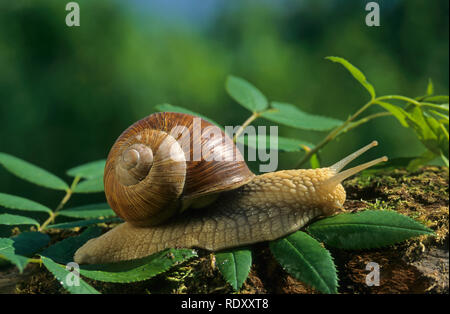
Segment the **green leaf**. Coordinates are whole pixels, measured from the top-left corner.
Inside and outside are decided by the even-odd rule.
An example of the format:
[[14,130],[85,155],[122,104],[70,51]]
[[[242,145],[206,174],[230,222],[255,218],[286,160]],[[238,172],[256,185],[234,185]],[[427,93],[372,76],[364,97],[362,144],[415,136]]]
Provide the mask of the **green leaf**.
[[315,169],[320,168],[320,162],[317,154],[313,154],[310,159],[310,161],[311,169]]
[[109,217],[116,216],[114,212],[107,203],[102,203],[100,204],[94,204],[77,207],[63,210],[59,212],[59,215],[62,216],[77,218],[90,218]]
[[23,216],[18,215],[6,214],[0,214],[0,225],[34,225],[39,226],[39,223],[35,220],[31,218]]
[[448,113],[447,115],[437,111],[433,110],[428,110],[426,111],[435,115],[439,118],[441,122],[447,125],[449,124],[449,117]]
[[[57,264],[49,258],[45,257],[42,257],[42,261],[45,266],[55,277],[66,290],[73,294],[99,294],[98,291],[88,284],[78,276],[77,280],[74,279],[75,274],[67,270],[65,266]],[[72,284],[77,281],[79,285]]]
[[0,193],[0,206],[7,208],[28,211],[35,211],[51,213],[51,209],[45,206],[33,201],[20,197],[2,193]]
[[98,224],[103,223],[111,223],[122,222],[124,221],[117,217],[113,217],[111,218],[99,219],[79,220],[70,222],[54,224],[50,225],[47,226],[46,229],[69,229],[79,227],[84,227]]
[[444,151],[448,152],[448,141],[442,133],[441,131],[440,124],[438,121],[430,116],[425,116],[422,110],[419,106],[412,106],[408,111],[407,122],[410,126],[415,132],[418,138],[426,147],[437,155]]
[[330,56],[325,58],[331,61],[339,63],[345,67],[360,84],[364,86],[368,91],[373,99],[376,97],[375,89],[374,88],[367,80],[364,74],[357,68],[351,64],[351,63],[344,59],[339,57]]
[[430,96],[434,94],[434,86],[431,78],[430,77],[428,83],[427,87],[426,94],[428,96]]
[[439,104],[447,104],[448,106],[449,100],[449,96],[447,95],[435,95],[431,96],[427,96],[422,100],[424,101]]
[[144,258],[110,264],[100,265],[83,265],[80,272],[83,276],[96,280],[108,282],[125,283],[141,281],[146,280],[156,275],[166,271],[173,266],[198,255],[196,253],[193,249],[168,249],[163,251],[153,254]]
[[10,248],[14,249],[13,248],[14,241],[12,239],[8,238],[0,238],[0,255],[4,254],[5,252],[10,250]]
[[90,179],[103,176],[106,160],[103,159],[101,160],[91,162],[72,168],[67,171],[67,175],[74,177],[78,177],[77,176],[81,178]]
[[24,256],[31,257],[50,242],[50,237],[46,234],[39,232],[23,232],[11,238],[14,242],[13,247],[14,245],[15,253]]
[[173,112],[189,114],[195,116],[202,118],[202,119],[211,123],[221,128],[222,130],[222,127],[217,123],[211,119],[203,115],[184,108],[182,107],[175,106],[170,104],[162,104],[155,106],[155,109],[162,112]]
[[102,230],[97,227],[91,227],[86,229],[83,233],[77,236],[67,238],[52,245],[42,252],[40,255],[50,258],[56,262],[62,264],[66,264],[73,261],[73,257],[76,250],[89,240],[97,237],[102,234]]
[[102,192],[104,191],[103,176],[98,176],[100,177],[97,177],[80,182],[74,189],[74,193],[95,193]]
[[18,158],[4,153],[0,153],[0,164],[2,165],[9,171],[20,178],[35,184],[48,188],[58,190],[66,190],[70,188],[64,181],[52,174],[47,171],[29,163]]
[[367,249],[383,247],[394,244],[419,235],[432,235],[433,231],[421,224],[408,217],[392,211],[368,210],[357,213],[344,213],[331,217],[320,220],[310,225],[307,230],[312,236],[330,246],[345,249]]
[[343,122],[339,120],[332,118],[313,115],[307,113],[302,111],[293,105],[291,104],[275,102],[271,102],[272,109],[266,111],[260,114],[261,116],[269,120],[285,125],[296,128],[308,130],[323,131],[329,130],[334,128],[342,124]]
[[20,272],[21,274],[28,263],[29,258],[16,254],[14,247],[14,242],[12,239],[6,238],[0,238],[0,257],[3,258],[17,266]]
[[337,293],[337,273],[334,263],[330,254],[321,244],[304,232],[298,231],[286,237],[273,241],[269,243],[271,252],[285,270],[294,277],[323,293]]
[[[270,136],[265,136],[247,135],[245,136],[240,136],[237,140],[237,142],[241,143],[250,147],[257,149],[262,146],[266,149],[270,148],[275,151],[275,143],[277,140],[277,150],[281,152],[292,152],[305,151],[304,147],[310,147],[315,146],[308,142],[295,139],[288,138],[277,136],[278,137]],[[266,143],[260,143],[265,137]]]
[[431,151],[427,150],[427,151],[423,153],[420,157],[414,158],[416,159],[411,160],[407,167],[408,171],[412,171],[411,172],[415,171],[421,166],[426,164],[437,157],[437,155]]
[[264,110],[268,107],[268,102],[267,98],[263,95],[261,91],[247,81],[241,78],[233,76],[228,76],[226,83],[226,89],[230,96],[238,103],[247,109],[253,112],[260,112]]
[[398,106],[393,105],[389,103],[381,101],[377,101],[376,103],[392,114],[400,123],[402,126],[407,127],[409,126],[406,120],[408,113],[402,108]]
[[252,264],[252,257],[250,249],[232,249],[234,250],[229,250],[215,253],[216,260],[216,264],[225,279],[233,288],[236,292],[240,289],[247,278]]
[[448,166],[449,168],[449,160],[447,156],[446,156],[442,153],[441,152],[441,157],[443,161],[447,168]]
[[0,238],[0,256],[10,262],[17,266],[21,274],[29,262],[29,257],[31,257],[43,247],[49,243],[50,239],[48,235],[42,233],[36,232],[23,232],[18,235],[11,238]]

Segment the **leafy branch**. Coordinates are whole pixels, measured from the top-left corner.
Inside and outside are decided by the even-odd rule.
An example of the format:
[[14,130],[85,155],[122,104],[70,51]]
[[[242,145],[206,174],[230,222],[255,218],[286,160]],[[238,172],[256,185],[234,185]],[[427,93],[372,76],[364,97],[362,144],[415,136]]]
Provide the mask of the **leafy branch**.
[[[322,131],[332,130],[324,138],[315,145],[298,145],[298,151],[302,150],[306,152],[296,165],[297,169],[316,156],[324,146],[331,142],[341,135],[362,125],[374,119],[390,116],[394,116],[402,126],[412,129],[428,150],[424,155],[430,160],[436,157],[440,157],[448,167],[448,141],[449,113],[448,96],[434,95],[434,86],[430,79],[427,88],[427,95],[415,98],[399,95],[392,95],[376,96],[375,89],[367,80],[365,76],[361,71],[346,60],[339,57],[327,57],[328,60],[339,63],[347,69],[350,73],[369,93],[371,98],[360,108],[345,121],[340,121],[332,118],[315,116],[305,113],[293,105],[276,102],[269,102],[262,92],[245,80],[232,76],[227,79],[226,88],[231,97],[238,103],[252,112],[251,116],[246,120],[234,135],[234,141],[239,140],[239,136],[244,132],[245,128],[258,118],[263,118],[299,129]],[[360,116],[374,105],[378,105],[385,110],[362,118]],[[402,101],[403,105],[395,105],[386,101]],[[423,156],[417,158],[412,164],[417,164],[417,160],[424,161]]]
[[54,222],[55,219],[58,215],[58,213],[65,205],[70,199],[77,185],[80,180],[80,176],[76,176],[72,183],[70,187],[66,192],[66,194],[61,201],[55,210],[51,212],[49,217],[43,224],[39,226],[38,231],[41,231],[45,229],[49,224]]

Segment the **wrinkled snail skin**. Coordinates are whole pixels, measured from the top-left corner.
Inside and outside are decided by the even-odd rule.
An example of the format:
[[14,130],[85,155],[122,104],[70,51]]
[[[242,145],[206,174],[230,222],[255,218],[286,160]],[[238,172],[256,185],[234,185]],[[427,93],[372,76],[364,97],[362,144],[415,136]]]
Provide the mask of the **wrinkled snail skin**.
[[[358,172],[387,159],[382,157],[347,170],[340,171],[351,161],[372,147],[377,145],[376,141],[356,151],[330,167],[317,169],[284,170],[255,176],[248,168],[242,156],[230,138],[210,123],[190,115],[175,113],[156,113],[137,122],[124,131],[114,144],[108,156],[105,168],[104,182],[107,201],[116,214],[126,221],[99,237],[88,241],[75,252],[74,261],[80,264],[98,264],[116,262],[144,257],[166,248],[202,248],[213,251],[277,239],[297,230],[319,216],[329,216],[342,209],[346,196],[341,181]],[[202,149],[202,159],[193,159],[195,143]],[[184,136],[172,131],[180,126],[195,136]],[[219,136],[209,136],[212,127]],[[201,136],[194,135],[200,129]]]
[[222,193],[218,199],[206,209],[187,211],[162,225],[144,228],[136,227],[129,223],[122,224],[98,238],[91,240],[75,253],[75,262],[93,264],[113,262],[143,257],[166,248],[175,247],[198,247],[213,251],[265,241],[274,240],[297,230],[316,217],[329,215],[340,209],[345,200],[345,192],[341,184],[331,189],[320,184],[334,175],[334,171],[328,168],[312,170],[287,170],[264,174],[257,177],[249,183],[235,190]]

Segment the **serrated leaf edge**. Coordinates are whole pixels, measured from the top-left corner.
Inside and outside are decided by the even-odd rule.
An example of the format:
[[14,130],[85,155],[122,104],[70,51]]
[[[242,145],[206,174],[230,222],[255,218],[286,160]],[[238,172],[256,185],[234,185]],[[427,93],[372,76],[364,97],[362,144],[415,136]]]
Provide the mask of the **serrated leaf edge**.
[[[307,264],[309,268],[313,270],[315,274],[319,277],[321,282],[327,287],[328,291],[327,293],[335,293],[338,291],[332,291],[325,280],[322,277],[315,267],[311,264],[297,248],[289,241],[290,240],[286,238],[283,240],[286,240],[289,245],[294,249]],[[337,274],[336,268],[333,260],[329,251],[325,249],[322,247],[325,251],[328,256],[333,262],[333,268],[336,274]],[[335,279],[334,277],[334,283],[337,287],[337,275]],[[284,270],[284,266],[282,266],[283,268]]]

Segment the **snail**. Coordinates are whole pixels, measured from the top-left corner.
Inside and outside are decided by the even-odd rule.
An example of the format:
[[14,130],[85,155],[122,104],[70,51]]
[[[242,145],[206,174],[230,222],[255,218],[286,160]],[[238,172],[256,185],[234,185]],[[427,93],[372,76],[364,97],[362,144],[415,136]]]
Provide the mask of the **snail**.
[[256,175],[251,172],[231,139],[220,129],[207,121],[187,114],[163,112],[153,114],[135,123],[122,133],[112,147],[107,159],[104,175],[105,194],[110,207],[125,221],[97,238],[91,239],[75,252],[74,261],[80,264],[101,264],[141,258],[167,248],[201,248],[214,251],[277,239],[296,231],[318,216],[326,217],[342,210],[346,194],[341,182],[350,176],[387,159],[382,157],[347,170],[340,171],[351,161],[377,144],[376,140],[329,167],[313,169],[283,170]]

